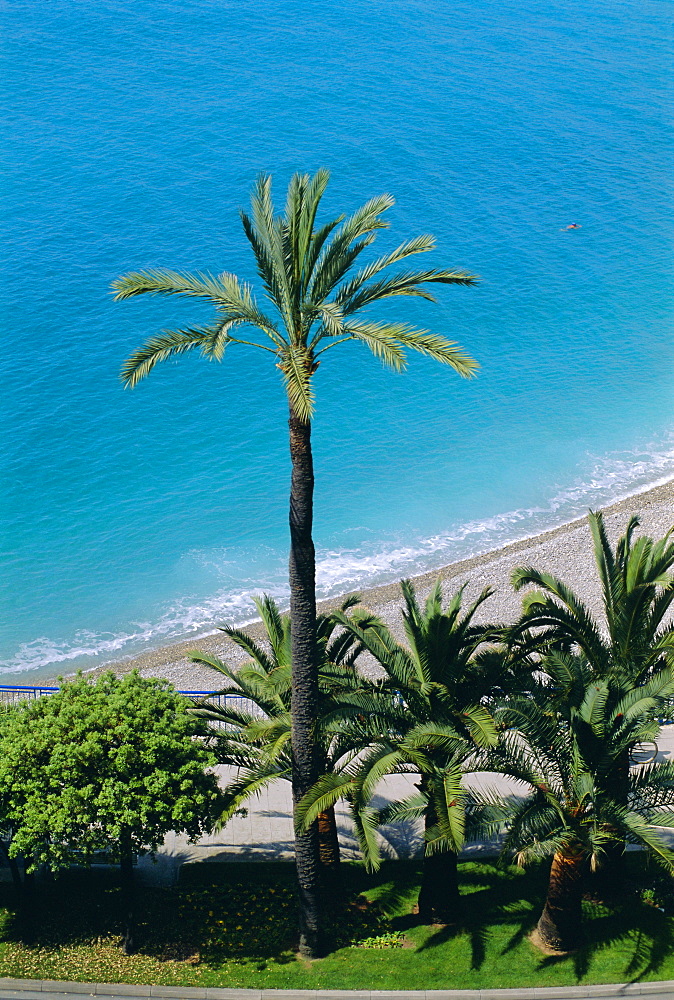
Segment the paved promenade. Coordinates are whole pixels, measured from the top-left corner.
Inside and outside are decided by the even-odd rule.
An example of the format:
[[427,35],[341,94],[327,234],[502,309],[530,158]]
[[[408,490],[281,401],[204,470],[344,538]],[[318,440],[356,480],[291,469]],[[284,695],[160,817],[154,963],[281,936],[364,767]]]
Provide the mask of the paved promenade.
[[[195,861],[232,862],[247,860],[293,860],[293,828],[290,783],[281,780],[264,789],[259,796],[250,801],[246,816],[236,816],[221,832],[204,837],[195,844],[189,844],[185,837],[169,833],[154,862],[148,858],[139,859],[139,872],[144,881],[165,884],[176,882],[181,864]],[[379,835],[383,854],[392,859],[406,859],[421,855],[423,843],[423,824],[401,823],[381,828]],[[381,807],[393,798],[403,797],[413,790],[415,776],[395,775],[380,784],[374,804]],[[338,803],[336,809],[342,855],[345,859],[360,857],[349,813],[343,803]],[[524,795],[527,791],[526,787],[496,774],[480,774],[466,779],[466,784],[478,787],[491,787],[503,794]],[[674,760],[674,724],[662,728],[658,742],[660,761]],[[498,843],[467,845],[465,856],[486,851],[495,852]],[[224,782],[227,777],[227,769],[219,768]],[[674,830],[667,833],[674,847]]]

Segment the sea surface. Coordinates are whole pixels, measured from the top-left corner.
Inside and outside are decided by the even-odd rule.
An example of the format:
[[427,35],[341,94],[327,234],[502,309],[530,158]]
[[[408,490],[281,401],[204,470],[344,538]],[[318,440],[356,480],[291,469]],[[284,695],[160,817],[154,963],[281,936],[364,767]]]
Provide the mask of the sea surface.
[[259,171],[272,172],[279,206],[292,171],[332,170],[321,218],[328,219],[388,190],[398,200],[371,256],[417,234],[431,231],[439,244],[431,262],[480,274],[479,288],[441,287],[437,303],[397,298],[379,312],[449,335],[481,362],[480,378],[470,382],[417,356],[403,375],[388,372],[362,348],[349,345],[329,353],[317,376],[315,532],[320,596],[396,580],[549,528],[674,475],[672,316],[672,159],[669,4],[660,0],[523,0],[519,3],[354,0],[257,0],[13,0],[2,5],[3,201],[2,497],[4,555],[0,683],[27,683],[111,661],[254,616],[249,595],[264,591],[286,599],[288,460],[285,399],[273,359],[245,348],[232,349],[221,366],[190,355],[163,365],[133,392],[123,391],[117,375],[123,358],[161,328],[201,322],[208,314],[201,303],[170,298],[113,303],[109,282],[128,270],[152,267],[230,271],[257,280],[237,215]]

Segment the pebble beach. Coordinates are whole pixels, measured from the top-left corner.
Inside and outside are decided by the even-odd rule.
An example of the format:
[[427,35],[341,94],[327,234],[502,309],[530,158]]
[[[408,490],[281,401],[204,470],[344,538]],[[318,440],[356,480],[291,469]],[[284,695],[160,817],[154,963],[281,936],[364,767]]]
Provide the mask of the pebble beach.
[[[538,535],[520,540],[501,548],[450,564],[439,570],[413,578],[418,595],[423,598],[440,576],[446,595],[466,584],[466,600],[478,595],[484,587],[490,586],[495,593],[478,611],[478,621],[508,622],[516,619],[522,598],[511,589],[510,576],[514,567],[528,565],[553,573],[573,587],[595,615],[601,616],[601,600],[594,563],[588,519],[584,517]],[[232,664],[242,660],[242,652],[221,631],[173,644],[100,669],[112,669],[119,674],[137,668],[143,676],[165,678],[181,690],[214,690],[221,686],[221,676],[211,669],[192,663],[188,655],[195,650],[215,655]],[[604,523],[613,542],[622,534],[631,515],[638,515],[640,523],[637,533],[660,538],[674,527],[674,479],[649,490],[629,497],[604,508]],[[361,592],[362,603],[383,618],[394,632],[400,634],[400,587],[396,583]],[[319,603],[319,611],[331,610],[339,605],[339,599]],[[253,623],[245,628],[252,634],[261,635],[261,624]]]

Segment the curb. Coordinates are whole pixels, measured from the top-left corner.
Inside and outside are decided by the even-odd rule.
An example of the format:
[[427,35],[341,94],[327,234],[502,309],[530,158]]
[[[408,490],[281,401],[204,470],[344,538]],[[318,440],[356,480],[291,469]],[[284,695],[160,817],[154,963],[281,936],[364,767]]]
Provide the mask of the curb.
[[105,997],[122,997],[127,996],[165,998],[176,1000],[575,1000],[589,1000],[596,997],[631,997],[657,994],[674,996],[674,981],[579,986],[481,990],[421,990],[413,991],[379,990],[345,991],[339,990],[294,990],[173,987],[124,984],[109,984],[0,978],[0,989],[44,994],[46,1000],[50,993]]

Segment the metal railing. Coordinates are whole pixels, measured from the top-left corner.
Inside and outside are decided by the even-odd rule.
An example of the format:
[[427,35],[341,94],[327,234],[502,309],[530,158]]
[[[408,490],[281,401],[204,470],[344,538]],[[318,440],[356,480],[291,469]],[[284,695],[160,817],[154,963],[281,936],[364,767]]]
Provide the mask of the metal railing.
[[0,685],[0,704],[12,704],[27,699],[34,699],[57,692],[60,687],[44,686]]
[[[205,702],[216,707],[225,707],[235,708],[258,715],[259,711],[255,705],[243,696],[221,694],[216,691],[202,690],[178,690],[179,694],[193,701]],[[61,687],[55,686],[0,685],[0,706],[6,706],[16,704],[22,701],[35,699],[57,693]],[[229,728],[226,723],[215,720],[210,720],[212,724],[218,728]]]
[[[60,690],[60,686],[37,686],[15,685],[0,685],[0,701],[11,702],[27,698],[35,698],[54,693]],[[207,698],[226,699],[235,698],[237,696],[223,695],[214,690],[181,690],[177,692],[189,698]]]

